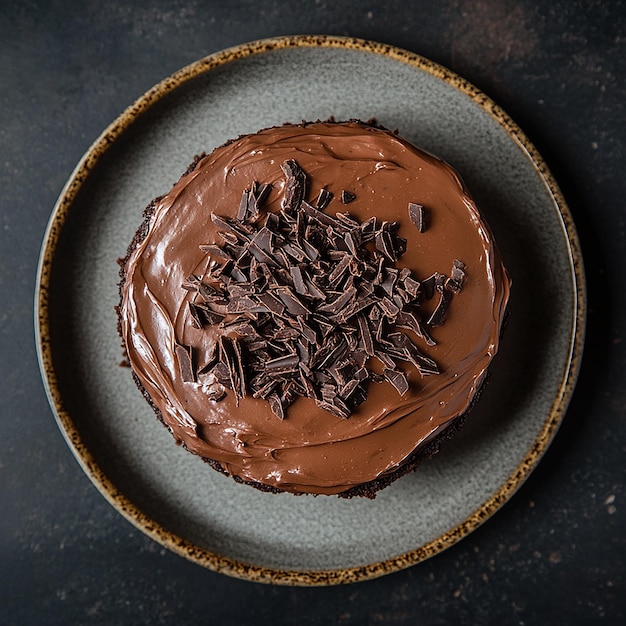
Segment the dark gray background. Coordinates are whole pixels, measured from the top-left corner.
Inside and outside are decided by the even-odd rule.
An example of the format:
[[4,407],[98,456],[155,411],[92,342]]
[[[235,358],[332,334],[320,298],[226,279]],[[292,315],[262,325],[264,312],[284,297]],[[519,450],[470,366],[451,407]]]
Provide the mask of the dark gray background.
[[[0,624],[334,623],[339,624],[618,624],[625,618],[626,319],[624,265],[625,252],[626,10],[625,2],[471,0],[359,2],[305,1],[167,2],[3,0],[0,4],[0,593]],[[564,192],[580,231],[589,284],[588,340],[579,384],[560,433],[533,476],[503,509],[470,537],[430,561],[384,578],[347,587],[308,589],[269,587],[237,580],[207,571],[161,548],[134,528],[112,509],[83,475],[56,426],[40,381],[34,345],[32,314],[37,257],[47,220],[66,179],[91,142],[121,111],[155,83],[186,64],[225,47],[268,36],[301,33],[327,33],[371,38],[414,51],[453,69],[487,93],[513,117],[542,152]]]

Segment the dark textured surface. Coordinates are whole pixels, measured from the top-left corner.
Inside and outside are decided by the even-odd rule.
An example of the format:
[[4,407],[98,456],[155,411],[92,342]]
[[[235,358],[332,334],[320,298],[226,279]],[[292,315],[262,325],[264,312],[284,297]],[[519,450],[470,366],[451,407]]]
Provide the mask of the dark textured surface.
[[[621,268],[625,250],[626,2],[569,2],[448,0],[441,2],[193,2],[46,2],[42,0],[0,4],[0,206],[0,395],[0,624],[164,624],[202,622],[233,624],[293,623],[384,624],[564,624],[622,623],[626,616],[626,533],[624,453],[626,449],[626,287]],[[503,106],[538,146],[562,187],[580,230],[589,283],[588,341],[579,385],[560,433],[537,470],[509,504],[475,533],[442,555],[406,571],[354,586],[319,589],[275,588],[234,580],[202,569],[162,549],[131,526],[108,505],[82,473],[56,427],[39,378],[32,329],[32,303],[39,246],[54,202],[77,161],[95,138],[134,99],[169,73],[207,54],[254,38],[307,32],[351,35],[379,40],[415,51],[459,72]]]

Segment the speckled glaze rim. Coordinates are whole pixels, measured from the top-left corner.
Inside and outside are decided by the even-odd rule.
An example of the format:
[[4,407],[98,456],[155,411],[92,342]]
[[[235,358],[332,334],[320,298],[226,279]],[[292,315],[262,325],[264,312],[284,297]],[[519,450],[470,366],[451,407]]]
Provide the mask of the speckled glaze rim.
[[[441,552],[472,532],[507,502],[531,473],[555,436],[571,398],[582,358],[586,312],[586,293],[583,263],[579,242],[572,216],[552,175],[536,149],[509,116],[488,97],[455,73],[417,54],[380,43],[347,37],[306,35],[275,38],[251,42],[216,53],[184,67],[152,88],[121,114],[100,136],[81,159],[62,191],[50,219],[42,246],[35,297],[35,329],[40,367],[49,400],[59,426],[80,465],[106,499],[127,519],[154,540],[176,553],[212,570],[250,581],[286,585],[318,586],[351,583],[374,578],[409,567]],[[160,99],[191,79],[235,60],[280,49],[312,47],[352,49],[388,57],[424,71],[454,87],[484,109],[508,134],[527,156],[545,184],[561,217],[563,230],[566,235],[575,291],[573,324],[571,329],[568,365],[564,371],[560,387],[540,432],[524,459],[498,490],[463,522],[426,545],[387,560],[357,567],[314,571],[282,570],[244,563],[199,547],[163,527],[147,516],[124,495],[104,474],[85,445],[71,415],[66,412],[54,369],[49,327],[49,296],[52,259],[66,219],[81,187],[102,156],[130,125]]]

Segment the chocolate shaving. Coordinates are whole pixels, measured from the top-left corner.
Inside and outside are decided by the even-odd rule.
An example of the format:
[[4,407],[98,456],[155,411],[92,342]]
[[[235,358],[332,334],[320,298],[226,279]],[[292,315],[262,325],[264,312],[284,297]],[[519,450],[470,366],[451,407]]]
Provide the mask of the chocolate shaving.
[[211,373],[214,374],[220,383],[225,386],[232,389],[232,382],[230,378],[230,374],[228,366],[222,362],[218,362],[212,370]]
[[317,335],[315,330],[304,321],[303,317],[299,317],[297,321],[300,329],[301,333],[309,344],[316,344],[317,340]]
[[233,260],[233,258],[229,252],[223,248],[216,245],[199,245],[200,250],[210,255],[211,257],[226,260]]
[[217,388],[210,388],[207,393],[209,400],[216,402],[220,401],[226,397],[226,390],[222,387]]
[[305,279],[306,286],[310,297],[317,300],[325,300],[325,296],[324,292],[315,285],[311,280]]
[[316,400],[316,404],[321,408],[339,417],[346,419],[350,416],[350,410],[346,404],[339,397],[335,396],[331,399],[327,400]]
[[214,345],[205,365],[198,371],[198,375],[202,375],[210,372],[216,366],[219,361],[219,356],[218,343],[214,344]]
[[396,318],[400,311],[399,307],[394,304],[389,298],[385,297],[380,300],[379,305],[384,314],[390,321],[395,322]]
[[421,282],[421,289],[425,300],[430,300],[434,296],[435,290],[435,286],[440,277],[440,273],[434,273],[426,279]]
[[337,298],[331,302],[327,304],[318,307],[317,310],[323,312],[327,312],[332,314],[336,314],[342,311],[350,301],[350,300],[354,298],[356,294],[356,290],[353,286],[352,288],[344,292]]
[[306,175],[302,169],[295,160],[287,160],[280,166],[286,177],[285,193],[282,204],[282,208],[291,212],[297,210],[304,199],[306,184]]
[[243,369],[240,346],[238,341],[228,336],[224,336],[220,338],[220,353],[222,356],[222,362],[228,369],[228,374],[230,383],[229,387],[234,391],[237,403],[238,404],[239,399],[245,397],[246,393],[245,384],[245,375]]
[[[322,212],[306,202],[302,202],[300,208],[308,217],[316,222],[321,225],[325,226],[329,226],[335,228],[339,226],[339,222],[334,218]],[[317,232],[321,234],[321,230]]]
[[233,235],[237,238],[238,241],[249,241],[249,237],[244,229],[240,227],[244,226],[240,223],[238,228],[235,223],[220,217],[211,212],[211,219],[216,226],[224,231]]
[[[345,420],[366,399],[369,382],[388,382],[402,396],[410,390],[409,378],[398,366],[398,361],[413,365],[421,376],[438,374],[438,364],[420,351],[412,339],[427,346],[435,345],[427,329],[443,322],[453,294],[460,290],[465,276],[465,266],[455,259],[450,277],[437,273],[421,281],[407,268],[396,267],[396,261],[406,249],[406,241],[398,236],[399,223],[379,222],[374,216],[361,223],[350,214],[338,212],[335,216],[322,212],[332,200],[332,193],[322,188],[314,205],[305,200],[307,175],[294,159],[281,164],[286,179],[281,211],[259,215],[272,186],[254,181],[243,193],[234,219],[210,214],[223,244],[209,243],[200,248],[210,258],[203,276],[190,275],[181,286],[189,292],[188,321],[198,330],[215,325],[229,333],[221,336],[198,375],[213,375],[218,381],[207,389],[208,398],[218,402],[229,389],[238,401],[248,394],[268,401],[275,416],[284,420],[289,407],[299,395],[310,398],[321,408]],[[196,381],[191,348],[177,343],[176,352],[182,379],[188,382]],[[422,321],[420,306],[439,292],[440,301],[427,322]],[[409,216],[417,227],[424,216],[419,205],[409,204]],[[340,200],[345,204],[354,200],[356,195],[344,189]],[[370,358],[382,364],[382,375],[369,368]]]
[[188,306],[193,326],[197,329],[201,329],[204,324],[203,316],[201,316],[201,310],[193,303],[189,301]]
[[341,194],[341,200],[343,204],[348,204],[354,200],[356,199],[356,195],[353,193],[349,191],[345,190],[343,190]]
[[375,245],[377,250],[382,253],[387,259],[391,261],[395,261],[397,257],[396,251],[394,248],[392,239],[390,234],[388,230],[380,230],[375,237]]
[[384,368],[383,373],[386,380],[390,382],[398,392],[400,396],[404,396],[409,388],[409,383],[405,373],[401,371]]
[[437,289],[440,293],[440,299],[435,309],[427,322],[428,326],[435,327],[441,326],[444,323],[449,303],[450,303],[452,295],[452,291],[443,285],[437,285]]
[[347,227],[348,229],[361,231],[361,224],[347,212],[342,213],[339,211],[336,215],[337,220]]
[[250,191],[251,190],[247,189],[243,192],[237,216],[237,220],[243,222],[246,220],[248,213],[248,207],[250,195]]
[[276,394],[272,394],[267,398],[273,413],[282,420],[285,418],[285,413],[284,409],[283,404],[280,397]]
[[299,266],[292,266],[289,268],[293,280],[295,291],[299,294],[304,295],[308,295],[308,290],[303,277],[302,272]]
[[247,217],[248,221],[253,220],[258,216],[260,209],[264,204],[272,188],[271,183],[265,183],[260,185],[255,181],[252,188],[251,193],[248,199],[248,207],[247,205],[248,212]]
[[175,346],[175,351],[179,365],[179,369],[183,382],[196,382],[196,378],[193,367],[192,351],[191,347],[176,343]]
[[446,287],[455,293],[457,293],[461,291],[463,283],[465,276],[465,264],[460,261],[456,259],[453,262],[453,267],[451,271],[451,276],[446,282]]
[[389,351],[397,358],[411,362],[422,376],[426,375],[439,373],[438,367],[435,361],[423,355],[406,334],[402,333],[391,333],[387,337],[398,350],[393,349]]
[[302,242],[302,246],[305,253],[309,260],[316,261],[319,257],[319,251],[305,239]]
[[408,207],[409,215],[411,221],[420,233],[423,233],[426,229],[426,220],[425,209],[423,205],[409,202]]
[[430,336],[422,323],[420,318],[417,313],[409,309],[401,310],[396,320],[396,327],[406,329],[413,331],[416,336],[424,340],[427,345],[432,346],[436,345],[436,343]]
[[319,193],[318,197],[316,201],[316,205],[317,209],[321,211],[328,206],[334,195],[326,189],[322,188]]
[[374,356],[374,344],[371,332],[368,324],[363,315],[358,315],[357,320],[361,337],[361,344],[365,353],[370,356]]
[[295,372],[299,367],[300,360],[297,355],[289,355],[270,360],[265,363],[265,370],[276,375]]
[[413,279],[413,278],[409,276],[403,279],[402,283],[407,294],[413,299],[417,298],[418,293],[420,288],[420,282]]
[[286,307],[289,313],[296,316],[309,314],[310,312],[294,294],[289,287],[282,286],[276,288],[276,294]]

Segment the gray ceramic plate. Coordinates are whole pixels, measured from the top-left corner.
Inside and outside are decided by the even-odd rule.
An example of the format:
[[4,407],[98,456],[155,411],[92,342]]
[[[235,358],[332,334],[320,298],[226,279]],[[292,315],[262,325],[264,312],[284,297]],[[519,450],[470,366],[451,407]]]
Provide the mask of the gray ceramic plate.
[[[536,465],[558,428],[577,374],[583,340],[584,282],[578,243],[569,212],[542,160],[515,124],[487,98],[458,76],[414,54],[369,42],[329,37],[291,37],[252,43],[208,57],[184,69],[149,91],[105,131],[77,166],[54,210],[42,249],[36,308],[40,363],[51,404],[61,428],[83,468],[113,506],[155,540],[202,565],[240,577],[283,584],[329,584],[367,579],[414,564],[445,549],[477,527],[507,501]],[[208,151],[228,139],[272,125],[327,117],[376,119],[457,167],[489,220],[514,280],[508,327],[488,385],[465,429],[434,459],[380,493],[375,500],[264,494],[222,476],[175,444],[136,389],[128,369],[117,366],[122,357],[116,326],[118,257],[122,257],[141,219],[142,208],[172,185],[197,153]]]

